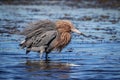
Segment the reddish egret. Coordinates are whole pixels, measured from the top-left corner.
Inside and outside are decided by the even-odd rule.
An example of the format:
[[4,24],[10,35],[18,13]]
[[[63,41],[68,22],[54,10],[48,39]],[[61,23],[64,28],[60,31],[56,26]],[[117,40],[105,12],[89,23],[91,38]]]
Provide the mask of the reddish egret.
[[20,43],[20,45],[22,48],[26,48],[26,54],[27,54],[31,51],[39,52],[40,54],[40,58],[41,58],[43,53],[46,53],[46,58],[48,57],[48,53],[49,53],[53,50],[61,51],[70,41],[71,39],[71,32],[73,32],[84,35],[85,34],[83,34],[78,30],[75,28],[71,22],[72,21],[66,20],[59,20],[55,22],[48,20],[42,20],[44,21],[39,21],[32,23],[31,22],[29,26],[31,27],[28,27],[24,30],[23,30],[22,34],[26,36],[25,40]]

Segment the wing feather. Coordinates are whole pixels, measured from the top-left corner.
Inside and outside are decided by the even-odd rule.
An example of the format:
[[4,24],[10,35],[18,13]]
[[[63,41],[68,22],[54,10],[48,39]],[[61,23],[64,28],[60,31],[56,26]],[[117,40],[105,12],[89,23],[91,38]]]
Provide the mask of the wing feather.
[[40,52],[42,48],[43,50],[43,47],[45,51],[46,50],[49,48],[50,49],[54,46],[48,46],[52,43],[50,42],[53,42],[57,35],[57,31],[53,30],[49,31],[47,31],[41,35],[37,35],[36,37],[33,37],[29,39],[25,42],[27,49],[26,53],[27,52],[28,52],[32,51],[30,50]]
[[[27,28],[22,31],[21,34],[26,36],[25,41],[24,43],[20,44],[20,45],[22,48],[27,47],[28,48],[42,46],[40,45],[47,44],[49,41],[50,37],[48,36],[53,36],[54,30],[55,31],[56,31],[55,27],[55,23],[49,20],[40,20],[42,21],[37,21],[29,24]],[[53,32],[49,32],[49,31],[53,31]],[[48,38],[48,42],[47,40]]]
[[32,47],[37,47],[45,45],[49,46],[48,45],[50,44],[51,40],[55,38],[57,34],[57,32],[55,31],[48,31],[46,32],[40,36],[38,35],[34,41],[33,42]]
[[26,29],[21,32],[21,34],[26,36],[27,38],[31,38],[32,36],[41,35],[43,34],[41,33],[43,33],[50,30],[55,30],[55,23],[49,20],[43,20],[35,22],[29,24]]

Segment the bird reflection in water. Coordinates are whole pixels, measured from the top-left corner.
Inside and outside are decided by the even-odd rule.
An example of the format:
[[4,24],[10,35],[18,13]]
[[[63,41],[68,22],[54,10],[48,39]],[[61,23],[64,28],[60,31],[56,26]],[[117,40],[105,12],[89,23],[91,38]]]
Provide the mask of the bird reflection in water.
[[30,73],[32,73],[32,76],[33,74],[36,78],[36,76],[39,77],[48,77],[55,76],[61,79],[68,79],[69,78],[69,74],[68,74],[70,71],[70,65],[69,67],[68,63],[57,62],[57,61],[43,60],[36,61],[34,60],[35,61],[27,60],[25,64],[27,66],[26,70]]
[[49,60],[41,60],[37,61],[33,60],[35,61],[27,60],[26,63],[27,66],[31,68],[29,68],[27,69],[31,72],[32,71],[45,70],[53,70],[51,69],[55,70],[53,69],[65,70],[69,70],[70,65],[69,67],[68,63],[56,62],[58,61],[54,62]]

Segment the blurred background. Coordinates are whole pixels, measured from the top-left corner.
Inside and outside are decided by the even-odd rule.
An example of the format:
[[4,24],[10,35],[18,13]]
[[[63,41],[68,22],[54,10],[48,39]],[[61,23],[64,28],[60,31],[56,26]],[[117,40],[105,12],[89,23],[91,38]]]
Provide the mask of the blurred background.
[[[102,80],[106,79],[111,80],[119,80],[120,78],[120,1],[118,0],[0,0],[0,57],[1,55],[0,62],[0,80],[20,80],[24,79],[31,80],[45,80],[43,79],[50,80],[48,79],[56,80],[67,79],[69,80],[74,79],[78,80],[79,79],[98,79]],[[19,44],[23,39],[24,41],[24,36],[20,35],[19,36],[19,32],[23,30],[27,25],[28,23],[33,22],[37,20],[43,20],[47,19],[54,21],[61,19],[66,19],[72,21],[75,27],[76,27],[82,32],[91,37],[89,38],[84,37],[76,34],[72,34],[72,40],[71,42],[61,53],[53,52],[49,54],[50,60],[46,61],[45,62],[43,57],[43,61],[40,61],[39,54],[35,52],[32,52],[26,56],[25,51],[26,50],[20,49]]]

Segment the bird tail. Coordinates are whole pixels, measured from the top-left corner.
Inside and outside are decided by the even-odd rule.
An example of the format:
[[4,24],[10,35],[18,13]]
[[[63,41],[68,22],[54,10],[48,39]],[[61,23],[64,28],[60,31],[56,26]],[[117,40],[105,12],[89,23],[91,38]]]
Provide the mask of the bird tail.
[[25,42],[25,40],[23,40],[19,45],[22,49],[26,47]]
[[[26,40],[24,40],[18,45],[23,49],[26,47]],[[28,54],[31,50],[32,49],[27,47],[26,50],[26,54]]]

